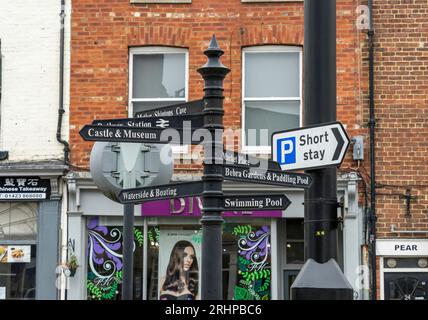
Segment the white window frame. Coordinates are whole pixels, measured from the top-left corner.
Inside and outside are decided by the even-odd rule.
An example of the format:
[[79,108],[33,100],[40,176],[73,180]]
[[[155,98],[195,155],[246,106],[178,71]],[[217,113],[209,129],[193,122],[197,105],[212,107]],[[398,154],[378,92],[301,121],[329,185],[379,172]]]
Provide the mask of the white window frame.
[[[168,47],[156,46],[149,46],[147,47],[142,47],[130,48],[129,53],[129,74],[128,85],[129,89],[128,98],[128,116],[133,117],[134,110],[133,109],[133,102],[150,102],[171,101],[171,104],[179,103],[188,101],[189,79],[189,50],[185,48]],[[133,98],[133,67],[134,55],[165,54],[178,54],[185,54],[185,93],[184,98]],[[188,153],[188,145],[173,145],[172,148],[173,153]]]
[[[242,152],[253,154],[271,154],[271,146],[247,146],[245,136],[246,131],[245,116],[246,109],[245,106],[245,102],[258,101],[300,101],[299,108],[299,126],[302,126],[302,77],[303,79],[302,70],[302,48],[298,46],[270,45],[265,46],[259,46],[243,48],[242,53],[242,93],[241,102],[242,126],[241,130]],[[250,52],[253,53],[261,53],[259,54],[276,52],[285,53],[299,53],[299,80],[300,84],[299,97],[273,97],[251,98],[245,98],[245,71],[246,66],[245,61],[245,54]]]

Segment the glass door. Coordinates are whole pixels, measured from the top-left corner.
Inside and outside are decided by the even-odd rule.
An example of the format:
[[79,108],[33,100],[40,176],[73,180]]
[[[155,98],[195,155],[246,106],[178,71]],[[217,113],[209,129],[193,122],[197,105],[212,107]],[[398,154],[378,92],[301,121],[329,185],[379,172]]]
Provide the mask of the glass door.
[[284,270],[283,273],[284,285],[283,283],[284,293],[284,300],[291,300],[291,287],[295,280],[300,270]]

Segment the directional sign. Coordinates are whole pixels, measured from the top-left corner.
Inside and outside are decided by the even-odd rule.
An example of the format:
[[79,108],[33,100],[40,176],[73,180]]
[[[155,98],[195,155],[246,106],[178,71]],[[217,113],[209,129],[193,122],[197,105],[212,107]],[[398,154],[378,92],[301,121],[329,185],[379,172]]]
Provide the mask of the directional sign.
[[119,194],[119,201],[122,203],[136,203],[134,204],[150,201],[166,199],[185,197],[192,196],[196,196],[202,194],[203,188],[203,181],[197,181],[195,182],[188,182],[171,184],[161,185],[149,187],[129,189],[122,190]]
[[292,202],[284,195],[253,195],[249,196],[237,195],[228,195],[224,196],[223,203],[223,207],[225,211],[239,211],[280,210],[285,210]]
[[156,117],[134,118],[113,119],[103,120],[94,120],[91,125],[112,126],[122,126],[144,128],[159,128],[164,129],[169,128],[182,129],[183,127],[187,127],[195,129],[203,127],[203,115],[187,115],[183,116],[178,116]]
[[223,173],[224,179],[229,180],[244,182],[265,184],[282,186],[300,188],[309,188],[312,182],[311,176],[304,174],[291,173],[287,173],[282,171],[269,170],[244,166],[223,165]]
[[242,165],[252,167],[257,167],[266,168],[272,170],[282,170],[278,163],[267,159],[262,159],[245,154],[239,153],[232,151],[224,150],[224,160],[226,164],[237,165]]
[[341,164],[343,160],[350,141],[340,121],[327,124],[277,132],[272,135],[272,160],[277,161],[283,170],[313,169],[322,167],[337,166]]
[[201,141],[192,138],[192,131],[189,127],[183,130],[153,128],[124,127],[125,126],[108,126],[86,125],[79,132],[85,141],[102,141],[123,142],[146,143],[154,143],[165,144],[169,143],[176,144],[199,144]]
[[193,115],[197,114],[201,114],[204,108],[203,100],[195,100],[195,101],[167,106],[145,111],[138,112],[134,115],[137,117],[157,117],[176,116]]

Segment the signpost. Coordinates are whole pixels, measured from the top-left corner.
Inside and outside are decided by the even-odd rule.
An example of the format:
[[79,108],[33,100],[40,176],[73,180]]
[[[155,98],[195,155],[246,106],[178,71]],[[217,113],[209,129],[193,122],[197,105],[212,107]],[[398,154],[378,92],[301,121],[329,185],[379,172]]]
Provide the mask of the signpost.
[[201,114],[204,108],[203,99],[189,102],[162,107],[149,110],[145,111],[138,112],[134,115],[137,117],[156,117],[177,116],[194,115]]
[[80,134],[85,141],[103,141],[141,143],[149,143],[166,144],[170,143],[175,144],[196,144],[200,143],[200,140],[193,140],[191,127],[176,131],[172,129],[168,132],[161,128],[143,128],[135,127],[113,126],[86,125],[81,129]]
[[123,126],[127,127],[150,128],[154,128],[167,129],[165,128],[183,129],[183,127],[189,127],[195,129],[201,128],[203,125],[203,117],[200,115],[187,115],[183,116],[170,116],[162,117],[130,118],[118,119],[98,120],[94,120],[91,125],[106,126]]
[[229,180],[244,182],[256,183],[273,185],[289,187],[300,188],[309,188],[312,182],[311,176],[304,174],[292,173],[288,173],[281,171],[268,170],[257,168],[253,168],[246,166],[242,166],[224,165],[223,170],[224,179]]
[[223,207],[225,211],[245,211],[262,210],[266,211],[275,210],[285,210],[292,202],[284,195],[253,195],[249,196],[241,195],[228,195],[223,197]]
[[313,169],[340,165],[344,159],[346,151],[350,141],[340,121],[327,124],[317,125],[296,129],[277,132],[272,135],[272,159],[278,162],[283,170]]
[[[202,286],[201,295],[204,300],[222,300],[222,225],[224,221],[222,215],[223,211],[285,210],[292,202],[284,195],[232,195],[224,196],[222,184],[224,179],[236,181],[299,188],[310,188],[313,178],[307,174],[282,172],[278,162],[258,158],[223,149],[223,80],[230,70],[218,60],[223,53],[213,35],[209,48],[204,52],[209,61],[198,70],[204,80],[204,99],[136,113],[137,118],[94,120],[92,125],[85,125],[79,133],[86,141],[130,142],[124,145],[123,174],[124,181],[121,189],[116,191],[113,198],[124,204],[124,254],[125,258],[123,300],[132,299],[132,248],[133,205],[151,201],[197,196],[202,198],[202,268],[204,272],[201,279]],[[135,143],[156,144],[200,144],[202,139],[204,146],[204,173],[201,181],[180,183],[164,184],[154,186],[144,183],[144,187],[135,188],[135,178],[139,173],[143,178],[148,176],[138,168],[138,153],[143,150]],[[108,165],[97,165],[99,180],[106,186],[111,185],[108,175],[113,172],[108,169],[116,163],[114,156],[108,156],[109,152],[98,155],[107,159]],[[339,145],[340,130],[333,126],[330,140],[334,136]],[[336,158],[344,157],[341,150]],[[194,132],[199,140],[192,138]],[[346,141],[346,147],[349,142],[345,133]],[[323,151],[326,157],[330,153]]]
[[133,204],[141,203],[146,201],[150,201],[182,197],[193,196],[202,194],[203,188],[203,181],[197,181],[195,182],[187,182],[171,184],[160,185],[156,186],[139,188],[130,189],[126,189],[122,190],[119,194],[119,201],[124,204],[127,203],[135,203]]

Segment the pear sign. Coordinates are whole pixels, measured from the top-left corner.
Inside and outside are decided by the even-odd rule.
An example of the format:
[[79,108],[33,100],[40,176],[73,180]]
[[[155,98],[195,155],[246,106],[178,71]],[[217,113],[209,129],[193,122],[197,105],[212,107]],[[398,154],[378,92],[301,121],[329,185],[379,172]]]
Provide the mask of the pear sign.
[[290,170],[311,169],[335,166],[339,166],[343,160],[350,141],[345,130],[340,122],[325,124],[277,132],[272,135],[272,160],[278,162],[282,170]]

